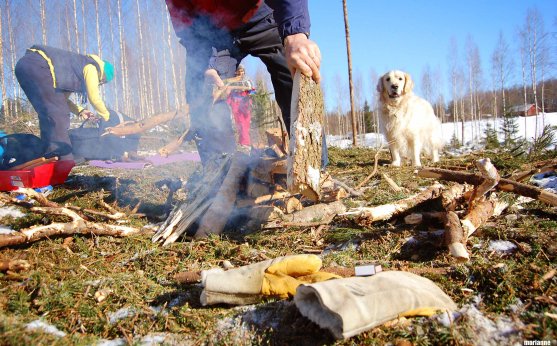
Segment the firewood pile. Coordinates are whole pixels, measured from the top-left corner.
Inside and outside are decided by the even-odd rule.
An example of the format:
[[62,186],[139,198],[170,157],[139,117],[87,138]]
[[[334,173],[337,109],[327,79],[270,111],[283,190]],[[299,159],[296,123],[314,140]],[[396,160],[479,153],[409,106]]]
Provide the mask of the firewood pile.
[[[335,215],[346,210],[340,200],[346,197],[350,194],[327,174],[320,175],[320,182],[307,191],[301,190],[289,191],[287,180],[288,162],[283,131],[277,128],[266,131],[267,145],[260,148],[251,148],[250,152],[237,151],[233,154],[222,157],[220,161],[211,165],[204,173],[201,180],[188,193],[188,200],[175,208],[153,237],[153,241],[168,245],[186,234],[195,238],[204,238],[211,234],[221,234],[227,226],[236,222],[233,227],[241,227],[250,230],[255,230],[298,225],[311,225],[317,222],[329,223]],[[319,191],[318,200],[316,195],[315,190]]]
[[[495,190],[515,193],[522,196],[535,199],[557,207],[557,195],[530,185],[526,185],[513,180],[499,178],[499,173],[489,159],[480,159],[475,162],[480,175],[469,173],[433,168],[425,168],[418,171],[418,176],[454,182],[451,186],[445,186],[437,182],[419,193],[392,203],[378,206],[354,208],[340,215],[353,215],[357,223],[365,227],[375,222],[403,216],[406,224],[414,225],[423,224],[430,226],[439,226],[444,229],[443,245],[447,246],[451,255],[458,261],[466,262],[470,259],[466,246],[468,238],[480,227],[487,222],[490,218],[499,216],[509,205],[506,201],[500,199]],[[440,209],[422,212],[410,213],[414,208],[418,209],[426,202],[430,202],[435,200],[439,201]]]

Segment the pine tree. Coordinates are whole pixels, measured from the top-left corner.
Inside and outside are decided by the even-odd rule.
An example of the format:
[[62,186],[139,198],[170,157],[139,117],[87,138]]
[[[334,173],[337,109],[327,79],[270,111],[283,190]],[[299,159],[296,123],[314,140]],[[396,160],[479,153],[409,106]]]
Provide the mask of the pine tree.
[[503,146],[507,148],[511,147],[516,146],[517,142],[517,137],[519,130],[519,126],[516,118],[509,115],[503,115],[503,121],[501,126],[501,130],[503,133],[504,138],[503,141]]
[[492,149],[499,148],[500,144],[498,140],[497,133],[496,129],[492,127],[492,126],[489,122],[486,124],[486,128],[484,132],[484,143],[483,143],[486,149]]
[[462,145],[462,144],[457,136],[456,132],[454,132],[449,144],[451,148],[457,149],[461,147]]

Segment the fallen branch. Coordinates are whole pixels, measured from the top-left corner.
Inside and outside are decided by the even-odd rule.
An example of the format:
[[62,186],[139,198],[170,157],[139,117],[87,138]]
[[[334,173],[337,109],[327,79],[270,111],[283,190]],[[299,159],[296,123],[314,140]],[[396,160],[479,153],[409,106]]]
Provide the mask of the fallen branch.
[[27,271],[31,266],[28,261],[22,259],[19,259],[15,260],[11,260],[1,261],[0,264],[0,272],[14,272]]
[[499,183],[500,177],[495,167],[491,162],[489,158],[485,158],[476,161],[476,166],[484,180],[481,184],[474,189],[472,196],[469,202],[469,208],[472,208],[475,204],[479,202],[484,198],[485,194],[495,187]]
[[374,157],[374,166],[373,170],[361,183],[356,186],[356,189],[359,189],[371,179],[377,173],[378,169],[378,161],[379,155],[383,147],[383,143],[380,148],[377,151]]
[[0,236],[0,248],[34,242],[40,239],[63,235],[85,234],[104,235],[122,237],[133,235],[139,233],[139,230],[135,228],[122,226],[89,222],[85,220],[75,212],[67,208],[62,207],[58,208],[44,207],[32,207],[31,211],[52,215],[56,215],[69,217],[72,221],[64,223],[54,223],[47,225],[36,226],[6,235]]
[[332,181],[337,185],[341,187],[347,191],[350,195],[355,197],[359,197],[363,195],[363,193],[354,189],[350,187],[346,184],[336,179],[331,177]]
[[[557,195],[542,189],[507,179],[501,178],[495,188],[501,191],[512,192],[519,195],[532,198],[557,207]],[[451,171],[443,169],[431,168],[425,168],[418,171],[418,176],[428,178],[432,178],[442,180],[454,181],[460,183],[466,183],[474,185],[481,185],[485,179],[477,174]]]
[[403,190],[404,189],[397,185],[396,182],[385,173],[383,173],[382,176],[384,179],[394,192],[402,192]]
[[405,212],[419,204],[440,196],[442,192],[443,187],[440,183],[436,183],[425,190],[419,193],[403,199],[388,204],[371,207],[356,208],[340,215],[355,215],[358,217],[357,222],[362,225],[365,226],[377,221],[386,220]]

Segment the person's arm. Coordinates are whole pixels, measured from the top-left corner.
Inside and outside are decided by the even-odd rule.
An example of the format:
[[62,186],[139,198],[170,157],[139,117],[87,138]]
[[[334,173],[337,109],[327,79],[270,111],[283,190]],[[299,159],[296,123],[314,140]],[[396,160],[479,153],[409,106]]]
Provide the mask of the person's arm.
[[108,110],[100,96],[99,87],[99,80],[97,68],[93,64],[89,64],[84,67],[83,72],[86,85],[86,89],[87,95],[89,102],[96,110],[98,115],[101,116],[106,122],[109,118],[110,114]]
[[65,93],[66,99],[66,101],[69,107],[71,112],[76,115],[79,115],[84,109],[85,108],[78,105],[77,105],[71,101],[69,97],[70,97],[71,93]]
[[320,82],[320,70],[321,54],[319,48],[316,43],[309,39],[310,31],[311,26],[307,0],[266,0],[265,2],[273,9],[275,21],[277,22],[279,31],[285,47],[285,54],[288,66],[293,75],[298,68],[304,74],[313,78],[316,82]]

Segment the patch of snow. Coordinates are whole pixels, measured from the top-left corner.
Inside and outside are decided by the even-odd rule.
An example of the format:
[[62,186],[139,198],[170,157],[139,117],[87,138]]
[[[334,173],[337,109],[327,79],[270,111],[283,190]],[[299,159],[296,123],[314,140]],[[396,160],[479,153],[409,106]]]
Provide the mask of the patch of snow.
[[15,207],[13,206],[7,206],[5,207],[1,207],[0,210],[0,218],[9,217],[7,216],[11,217],[15,219],[20,218],[25,216],[25,214]]
[[126,341],[122,338],[116,338],[118,339],[106,340],[108,339],[103,339],[99,340],[96,344],[96,346],[121,346],[126,345]]
[[13,233],[17,233],[14,230],[8,227],[1,225],[0,226],[0,235],[8,235]]
[[473,297],[471,304],[466,304],[459,310],[454,312],[438,314],[431,318],[448,328],[454,323],[460,323],[460,321],[466,321],[474,333],[475,336],[474,345],[522,345],[522,341],[521,331],[525,326],[520,320],[514,320],[509,317],[504,315],[500,316],[494,321],[485,316],[477,307],[481,300],[481,295]]
[[51,334],[58,337],[62,337],[67,336],[65,332],[61,331],[56,327],[43,321],[44,320],[36,320],[31,322],[26,325],[26,330],[33,331],[38,331],[46,333]]
[[557,173],[555,172],[548,172],[544,173],[541,173],[533,175],[530,180],[533,184],[541,188],[553,193],[557,193]]
[[[445,150],[449,155],[458,156],[471,152],[476,151],[483,148],[482,140],[485,136],[485,129],[489,126],[498,130],[500,139],[503,137],[500,130],[503,120],[500,116],[497,121],[493,118],[480,121],[477,124],[473,122],[464,122],[464,142],[462,147],[458,149],[450,149],[446,147]],[[545,113],[537,116],[519,117],[517,119],[518,130],[517,137],[525,138],[531,142],[535,133],[536,117],[538,122],[537,134],[541,134],[543,128],[542,124],[548,125],[557,126],[557,113]],[[367,133],[358,137],[358,142],[360,147],[378,148],[382,145],[387,148],[386,140],[382,134],[374,133]],[[462,124],[459,122],[455,123],[447,122],[442,124],[443,141],[447,145],[451,140],[454,134],[460,141],[462,134]],[[352,140],[350,136],[327,135],[327,140],[328,146],[344,149],[352,147]]]
[[112,325],[119,321],[133,316],[137,313],[136,309],[129,307],[124,307],[112,313],[108,313],[107,316],[109,320],[109,323]]
[[490,241],[489,245],[489,249],[490,251],[494,251],[500,253],[509,253],[517,249],[517,246],[513,243],[509,241],[500,240],[496,240],[494,241]]

